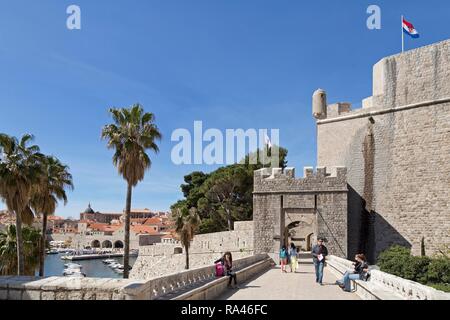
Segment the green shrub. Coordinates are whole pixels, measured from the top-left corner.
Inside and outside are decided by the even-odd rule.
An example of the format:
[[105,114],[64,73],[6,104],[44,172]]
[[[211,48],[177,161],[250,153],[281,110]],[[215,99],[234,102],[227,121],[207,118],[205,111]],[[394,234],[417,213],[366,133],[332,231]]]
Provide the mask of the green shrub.
[[428,268],[428,278],[429,282],[434,283],[443,283],[448,285],[450,282],[450,259],[445,257],[439,257],[441,258],[436,258],[432,260]]
[[411,256],[404,262],[406,262],[403,266],[403,272],[404,278],[410,280],[424,284],[427,284],[428,280],[428,269],[431,262],[431,258],[427,257],[418,256]]
[[404,277],[404,272],[405,266],[409,264],[410,256],[411,258],[411,253],[410,249],[398,245],[394,245],[380,254],[378,258],[378,265],[381,271],[389,273],[400,277]]
[[378,256],[378,265],[381,271],[395,275],[405,279],[411,280],[422,284],[431,286],[439,290],[450,292],[450,258],[443,256],[445,257],[432,258],[424,256],[412,256],[410,250],[410,249],[396,245],[384,251]]

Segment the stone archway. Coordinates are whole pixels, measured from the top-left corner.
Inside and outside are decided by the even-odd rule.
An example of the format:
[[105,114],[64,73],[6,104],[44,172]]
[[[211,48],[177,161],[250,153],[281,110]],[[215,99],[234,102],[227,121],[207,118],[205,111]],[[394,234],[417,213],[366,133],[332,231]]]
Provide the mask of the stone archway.
[[93,240],[91,243],[91,247],[94,248],[100,248],[101,246],[101,244],[99,240]]
[[114,248],[117,248],[115,249],[120,248],[120,249],[124,248],[124,245],[122,241],[120,240],[118,240],[114,242]]
[[285,218],[285,228],[284,237],[285,245],[288,245],[288,243],[293,242],[301,251],[306,251],[310,250],[308,243],[308,236],[314,233],[316,229],[317,225],[317,219],[316,215],[313,210],[298,210],[288,209],[284,210]]
[[312,233],[308,235],[306,239],[306,249],[309,253],[312,249],[312,247],[314,243],[314,239],[315,239],[314,233]]
[[106,240],[102,242],[102,248],[112,248],[113,246],[112,242],[110,240]]

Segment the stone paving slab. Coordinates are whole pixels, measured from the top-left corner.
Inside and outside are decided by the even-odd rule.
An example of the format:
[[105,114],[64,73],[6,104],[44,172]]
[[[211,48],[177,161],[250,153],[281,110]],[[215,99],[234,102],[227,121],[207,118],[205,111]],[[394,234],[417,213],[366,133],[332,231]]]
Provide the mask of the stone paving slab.
[[339,287],[335,285],[336,277],[327,267],[324,271],[324,286],[315,283],[315,279],[314,266],[310,261],[302,260],[296,273],[290,273],[289,266],[287,269],[288,273],[282,273],[280,267],[275,267],[264,273],[258,277],[246,283],[240,284],[240,289],[236,290],[230,289],[230,291],[220,297],[218,300],[361,300],[355,293],[349,293],[345,292]]

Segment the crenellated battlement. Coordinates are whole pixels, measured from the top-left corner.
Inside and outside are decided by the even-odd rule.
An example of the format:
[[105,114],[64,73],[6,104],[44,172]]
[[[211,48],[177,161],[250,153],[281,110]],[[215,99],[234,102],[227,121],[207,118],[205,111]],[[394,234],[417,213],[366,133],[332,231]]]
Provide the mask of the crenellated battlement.
[[295,178],[295,168],[285,168],[284,170],[281,168],[265,168],[258,170],[254,171],[254,176],[255,178],[266,179],[289,178]]
[[[317,167],[315,172],[313,167],[305,167],[303,171],[303,177],[299,179],[333,178],[346,178],[347,168],[345,167]],[[296,179],[295,174],[295,168],[291,167],[283,169],[279,168],[265,168],[255,171],[254,174],[255,178],[264,179]]]
[[347,190],[347,167],[317,167],[315,171],[313,167],[305,167],[303,173],[303,177],[297,178],[295,176],[295,168],[285,168],[284,170],[281,168],[263,168],[254,172],[254,192],[261,192],[308,191],[324,191]]

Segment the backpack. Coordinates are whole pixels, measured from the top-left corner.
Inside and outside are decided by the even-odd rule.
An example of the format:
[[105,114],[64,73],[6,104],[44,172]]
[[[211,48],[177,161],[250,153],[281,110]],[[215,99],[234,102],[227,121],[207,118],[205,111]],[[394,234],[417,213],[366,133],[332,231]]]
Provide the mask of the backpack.
[[223,263],[217,263],[215,266],[215,271],[216,277],[220,277],[224,276],[224,268],[222,264]]

